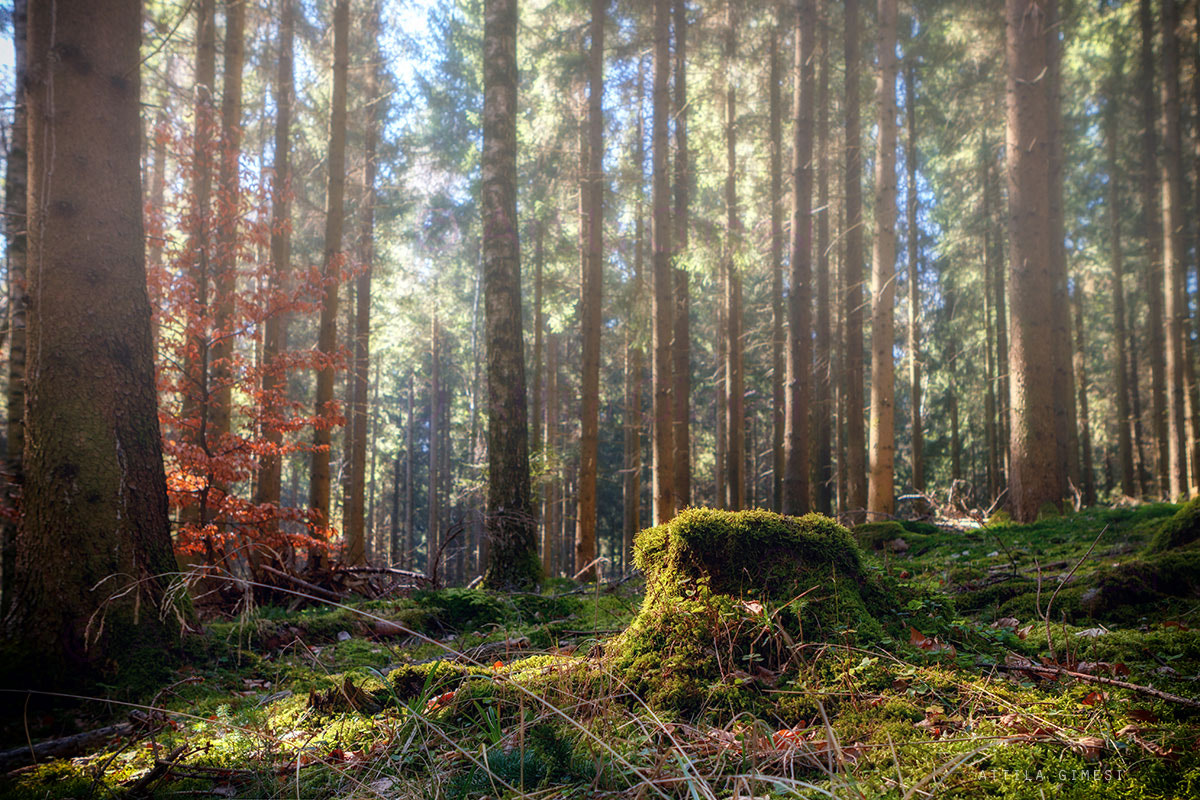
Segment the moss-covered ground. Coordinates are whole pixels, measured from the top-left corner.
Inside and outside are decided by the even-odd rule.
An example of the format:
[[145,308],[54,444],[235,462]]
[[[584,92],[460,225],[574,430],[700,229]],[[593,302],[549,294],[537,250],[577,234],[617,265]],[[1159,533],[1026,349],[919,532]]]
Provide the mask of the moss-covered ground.
[[[133,731],[95,746],[92,752],[20,769],[0,778],[0,797],[477,798],[764,798],[787,797],[1190,798],[1200,796],[1200,542],[1191,530],[1197,508],[1162,505],[1083,511],[1020,527],[998,520],[981,529],[953,530],[909,523],[847,531],[818,520],[784,530],[771,520],[740,516],[729,529],[702,515],[675,529],[653,529],[640,540],[649,577],[601,587],[556,583],[542,595],[501,596],[456,589],[339,607],[319,606],[296,612],[264,607],[187,639],[187,662],[167,683],[143,694],[119,685],[97,688],[92,699],[29,697],[5,704],[0,749],[135,719]],[[713,575],[698,567],[706,562],[728,565]]]

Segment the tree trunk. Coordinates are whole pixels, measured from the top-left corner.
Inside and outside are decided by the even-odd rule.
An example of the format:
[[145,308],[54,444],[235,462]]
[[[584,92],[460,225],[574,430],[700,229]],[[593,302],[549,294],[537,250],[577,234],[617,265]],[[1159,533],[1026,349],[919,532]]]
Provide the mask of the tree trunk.
[[551,576],[556,575],[561,564],[558,542],[562,516],[562,457],[559,432],[559,336],[554,333],[548,333],[546,342],[547,350],[546,398],[545,415],[545,446],[548,454],[547,465],[547,485],[543,515],[542,547],[543,559],[547,574]]
[[688,21],[686,0],[673,0],[673,17],[675,44],[673,110],[676,155],[674,177],[675,216],[672,221],[676,233],[673,253],[676,263],[673,273],[674,286],[673,339],[671,350],[674,477],[673,503],[675,508],[684,508],[691,504],[690,396],[691,388],[690,359],[690,290],[688,269],[678,265],[686,260],[689,237],[689,220],[691,176],[688,131],[687,67],[686,50]]
[[909,272],[909,328],[908,332],[910,392],[910,414],[913,490],[918,493],[925,492],[923,447],[921,351],[920,347],[921,331],[920,255],[920,231],[918,219],[918,199],[916,183],[917,165],[917,141],[915,95],[915,54],[910,53],[906,55],[905,104],[907,131],[905,162],[907,171],[906,210],[908,232],[907,257]]
[[1003,436],[1002,416],[997,366],[1000,349],[999,333],[1006,323],[998,312],[996,300],[1000,295],[999,285],[1002,268],[999,262],[996,244],[992,239],[993,234],[992,221],[993,214],[990,178],[990,145],[985,139],[981,148],[979,174],[982,197],[981,217],[983,236],[982,248],[984,259],[984,294],[986,384],[984,424],[987,444],[987,502],[991,503],[1001,491],[1001,466],[1003,459],[1001,451],[1008,448]]
[[[596,558],[597,482],[599,435],[599,382],[602,315],[604,187],[603,154],[604,29],[608,0],[592,0],[588,68],[587,170],[581,182],[581,196],[587,200],[581,225],[585,233],[586,246],[581,289],[580,314],[583,347],[580,397],[581,419],[580,460],[580,481],[575,548],[577,565],[586,565]],[[596,572],[592,567],[581,577],[585,580],[594,580]]]
[[1108,219],[1110,239],[1109,246],[1111,267],[1110,290],[1112,296],[1114,389],[1117,421],[1117,432],[1121,493],[1127,497],[1135,497],[1135,485],[1132,440],[1130,426],[1129,393],[1127,373],[1123,250],[1121,232],[1121,178],[1119,172],[1118,114],[1118,91],[1122,69],[1119,49],[1114,45],[1114,68],[1107,86],[1103,134],[1105,142],[1108,175],[1107,188]]
[[744,385],[742,346],[741,280],[737,257],[740,249],[741,227],[737,203],[737,97],[732,73],[737,47],[735,14],[732,4],[728,4],[724,48],[725,70],[725,120],[726,176],[725,184],[726,232],[724,251],[726,283],[725,303],[727,308],[725,383],[727,395],[726,422],[728,441],[726,468],[726,508],[740,511],[745,505],[745,430]]
[[[351,412],[353,420],[353,436],[350,457],[350,502],[348,510],[346,561],[353,566],[366,562],[365,494],[367,441],[366,437],[370,357],[370,313],[374,254],[374,217],[376,198],[376,147],[380,120],[384,114],[380,99],[378,74],[374,66],[368,66],[365,95],[368,103],[365,135],[359,256],[361,271],[356,280],[356,303],[354,349],[354,388]],[[368,41],[375,43],[379,29],[379,10],[375,6],[368,24]],[[374,64],[380,57],[376,46],[368,62]]]
[[[274,93],[276,112],[270,245],[270,286],[276,297],[288,292],[290,275],[291,208],[290,132],[293,88],[293,63],[295,0],[283,0],[279,36],[280,55]],[[285,311],[276,310],[266,319],[263,349],[262,389],[264,417],[281,416],[287,396],[286,373],[278,358],[287,347],[289,316]],[[268,448],[260,459],[255,502],[279,505],[281,497],[283,435],[278,425],[266,424],[263,433]],[[275,521],[270,523],[274,529],[278,526]]]
[[1086,351],[1084,334],[1083,311],[1083,277],[1076,275],[1073,297],[1075,336],[1074,371],[1077,382],[1081,454],[1082,504],[1089,507],[1096,504],[1096,489],[1092,464],[1092,451],[1090,431],[1089,407],[1087,393]]
[[641,490],[642,450],[641,433],[643,422],[642,404],[644,357],[642,346],[642,333],[644,326],[642,298],[645,290],[643,276],[645,241],[644,208],[644,124],[642,111],[644,99],[644,71],[639,58],[636,95],[637,99],[636,134],[634,145],[635,177],[635,236],[633,278],[627,300],[625,331],[626,335],[626,386],[624,431],[623,532],[622,567],[627,574],[632,566],[634,537],[641,527]]
[[851,523],[862,522],[867,507],[866,454],[866,435],[863,417],[864,396],[863,311],[863,261],[860,106],[859,91],[859,0],[846,0],[844,18],[845,90],[845,149],[844,194],[846,207],[844,279],[845,291],[844,303],[846,328],[844,370],[847,437],[846,459],[847,501],[846,507]]
[[1168,447],[1170,496],[1176,498],[1189,492],[1188,463],[1190,450],[1187,446],[1184,373],[1185,350],[1183,328],[1188,311],[1184,287],[1185,280],[1183,231],[1184,219],[1182,176],[1178,36],[1179,15],[1176,0],[1162,0],[1161,13],[1162,49],[1161,111],[1163,135],[1163,156],[1160,166],[1162,217],[1162,253],[1164,272],[1164,290],[1165,358],[1168,407]]
[[814,71],[815,7],[811,0],[796,4],[794,73],[793,196],[791,220],[788,354],[788,388],[785,442],[785,470],[782,513],[793,515],[807,513],[810,507],[809,462],[809,403],[812,366],[811,349],[811,263],[812,256],[811,219],[812,179]]
[[1147,350],[1151,371],[1151,414],[1152,430],[1157,448],[1157,495],[1162,498],[1171,493],[1170,461],[1168,440],[1164,330],[1162,238],[1156,189],[1157,171],[1157,112],[1154,89],[1153,29],[1150,0],[1139,0],[1139,14],[1141,41],[1137,93],[1142,99],[1141,161],[1142,231],[1148,254],[1144,278],[1147,301]]
[[520,268],[516,207],[517,151],[517,63],[516,58],[517,0],[484,0],[484,85],[482,182],[483,251],[485,291],[489,428],[488,433],[488,485],[487,518],[490,551],[483,585],[496,590],[528,590],[538,585],[543,571],[537,557],[536,529],[530,482],[525,371],[521,311]]
[[440,366],[441,362],[439,310],[435,307],[432,318],[430,347],[431,360],[429,404],[428,481],[427,499],[426,566],[427,574],[433,576],[439,567],[435,559],[441,544],[441,495],[440,474],[441,460],[439,451],[441,443],[440,418],[438,411],[441,388]]
[[[26,231],[28,118],[24,93],[20,88],[25,85],[27,66],[27,0],[14,0],[12,11],[15,92],[13,125],[6,164],[5,185],[5,217],[6,263],[8,271],[8,300],[9,352],[7,398],[7,427],[5,463],[9,484],[5,490],[5,505],[13,508],[18,501],[18,488],[23,480],[23,468],[27,303],[27,242]],[[15,522],[7,519],[0,523],[0,621],[5,617],[11,600],[11,583],[15,566]]]
[[813,407],[814,456],[810,471],[815,510],[826,515],[833,514],[833,408],[832,387],[834,383],[831,313],[837,302],[831,295],[830,258],[830,202],[829,182],[830,166],[834,161],[834,152],[830,143],[829,114],[830,50],[828,38],[828,20],[823,15],[819,20],[818,46],[820,70],[817,89],[817,206],[819,210],[816,220],[816,317]]
[[415,380],[414,373],[409,371],[408,392],[405,467],[405,510],[404,529],[405,543],[402,563],[414,569],[417,562],[416,558],[414,484],[414,444]]
[[[216,208],[217,236],[212,268],[215,281],[216,298],[211,366],[212,374],[212,443],[223,452],[229,445],[220,442],[231,433],[232,418],[233,376],[232,361],[235,330],[234,311],[238,264],[238,226],[241,191],[240,163],[242,134],[241,127],[246,3],[241,0],[224,0],[225,15],[224,64],[221,116],[221,139],[218,157]],[[229,486],[219,486],[223,494],[228,492]]]
[[1056,425],[1055,364],[1053,333],[1057,311],[1054,307],[1055,276],[1051,256],[1053,227],[1050,223],[1051,175],[1054,91],[1046,80],[1038,80],[1051,66],[1056,16],[1055,1],[1035,7],[1022,0],[1007,0],[1007,137],[1010,257],[1011,261],[1011,315],[1010,368],[1012,373],[1010,509],[1016,521],[1033,522],[1044,504],[1060,504],[1065,490],[1058,445],[1060,431]]
[[[344,222],[345,162],[346,140],[346,106],[348,54],[349,0],[336,0],[334,10],[333,78],[328,156],[328,175],[326,195],[323,263],[323,273],[328,282],[324,294],[320,317],[317,349],[325,359],[332,359],[337,349],[338,275],[340,268]],[[330,525],[330,455],[331,431],[329,425],[315,425],[310,488],[310,508],[326,526]],[[332,363],[326,363],[317,372],[315,411],[316,416],[328,416],[333,412],[335,371]],[[319,553],[315,563],[320,567],[327,559]]]
[[[24,656],[24,669],[5,677],[4,684],[65,686],[100,676],[111,679],[123,664],[162,660],[179,635],[171,576],[178,571],[171,547],[146,279],[140,164],[140,83],[138,71],[142,16],[138,0],[109,0],[91,3],[33,3],[28,20],[29,219],[28,246],[30,273],[28,397],[24,462],[27,468],[6,634]],[[72,180],[51,179],[69,173]]]
[[785,414],[785,371],[784,353],[785,341],[782,264],[783,240],[782,206],[783,200],[782,177],[782,136],[781,59],[779,51],[779,29],[783,27],[783,3],[776,4],[776,24],[771,28],[769,36],[769,102],[770,242],[768,266],[771,277],[771,297],[772,433],[771,447],[772,459],[772,479],[771,508],[781,512],[783,498]]
[[670,211],[668,203],[668,78],[670,70],[669,55],[669,0],[655,0],[654,29],[654,61],[652,145],[652,251],[653,255],[652,336],[652,365],[654,424],[654,518],[657,524],[666,522],[674,516],[676,506],[674,494],[675,480],[674,416],[671,341],[673,326]]
[[878,115],[878,132],[875,165],[875,231],[872,260],[872,361],[870,451],[870,475],[867,510],[872,517],[887,518],[894,512],[894,459],[895,443],[894,420],[894,326],[897,194],[895,168],[897,130],[895,93],[897,74],[896,43],[897,35],[897,0],[879,0],[878,72],[876,96]]

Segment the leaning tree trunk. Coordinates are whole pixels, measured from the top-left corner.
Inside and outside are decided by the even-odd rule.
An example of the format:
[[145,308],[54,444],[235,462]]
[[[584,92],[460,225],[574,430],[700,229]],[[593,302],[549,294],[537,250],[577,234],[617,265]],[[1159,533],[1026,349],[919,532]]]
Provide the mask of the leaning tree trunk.
[[1041,7],[1022,0],[1007,0],[1007,130],[1011,322],[1010,361],[1012,397],[1010,503],[1013,518],[1022,522],[1034,521],[1043,505],[1060,503],[1065,493],[1064,474],[1059,464],[1058,431],[1055,420],[1055,366],[1053,332],[1056,316],[1054,286],[1050,216],[1053,119],[1051,106],[1055,96],[1048,81],[1036,80],[1050,68],[1056,18],[1054,0]]
[[897,211],[896,200],[895,156],[897,134],[895,93],[897,73],[896,45],[897,29],[897,0],[879,0],[878,71],[876,96],[878,111],[878,132],[875,162],[875,231],[872,261],[872,367],[870,427],[870,473],[867,510],[873,517],[886,518],[894,512],[894,453],[895,449],[894,370],[894,324],[896,244],[895,225]]
[[24,513],[17,536],[13,594],[6,632],[31,670],[11,676],[22,683],[61,686],[117,673],[123,664],[157,660],[177,637],[181,596],[170,587],[177,567],[171,548],[146,277],[139,148],[141,140],[139,58],[142,18],[139,0],[108,0],[90,3],[34,3],[30,9],[28,106],[29,134],[29,362],[25,460]]
[[489,550],[484,585],[492,589],[529,590],[539,583],[542,571],[537,555],[536,528],[530,481],[525,371],[521,311],[520,270],[516,200],[517,158],[517,63],[516,58],[517,0],[484,0],[484,59],[483,150],[481,168],[488,395],[488,484],[487,519]]

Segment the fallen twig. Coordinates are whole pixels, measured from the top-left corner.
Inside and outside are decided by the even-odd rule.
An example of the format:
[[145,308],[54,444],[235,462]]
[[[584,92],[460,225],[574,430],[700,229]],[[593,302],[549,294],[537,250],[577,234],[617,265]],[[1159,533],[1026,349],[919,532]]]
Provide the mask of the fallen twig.
[[1030,660],[1028,663],[997,665],[1002,669],[1019,672],[1029,672],[1044,675],[1064,675],[1081,681],[1118,687],[1144,694],[1166,701],[1193,708],[1200,708],[1200,701],[1184,697],[1148,686],[1121,680],[1079,672],[1059,666],[1054,667],[1033,664]]
[[324,599],[340,602],[343,598],[339,595],[329,590],[315,584],[311,583],[285,572],[266,565],[260,565],[260,569],[267,573],[284,579]]
[[115,737],[128,736],[133,730],[133,726],[130,722],[118,724],[41,742],[32,746],[25,745],[0,752],[0,772],[8,772],[16,768],[47,759],[71,757],[87,750],[97,744]]

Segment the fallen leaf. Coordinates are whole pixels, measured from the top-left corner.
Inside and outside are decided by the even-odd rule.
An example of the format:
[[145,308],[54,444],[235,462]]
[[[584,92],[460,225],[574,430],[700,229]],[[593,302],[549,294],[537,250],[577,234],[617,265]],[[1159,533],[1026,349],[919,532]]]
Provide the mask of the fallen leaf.
[[1130,709],[1126,712],[1129,718],[1140,722],[1155,723],[1159,721],[1159,717],[1152,711],[1145,709]]
[[1091,736],[1081,738],[1072,742],[1071,745],[1073,750],[1083,756],[1084,760],[1093,761],[1098,760],[1106,748],[1104,740],[1100,738]]
[[1019,620],[1012,617],[1004,617],[993,622],[991,626],[994,629],[1010,629],[1015,631],[1019,626]]
[[503,669],[504,665],[503,661],[498,660],[493,663],[493,669],[498,670]]
[[1102,703],[1107,700],[1107,696],[1105,693],[1097,691],[1092,691],[1081,701],[1083,705],[1091,706],[1098,703]]
[[742,604],[744,609],[749,613],[753,615],[760,615],[763,613],[764,609],[763,605],[757,601],[749,601]]

